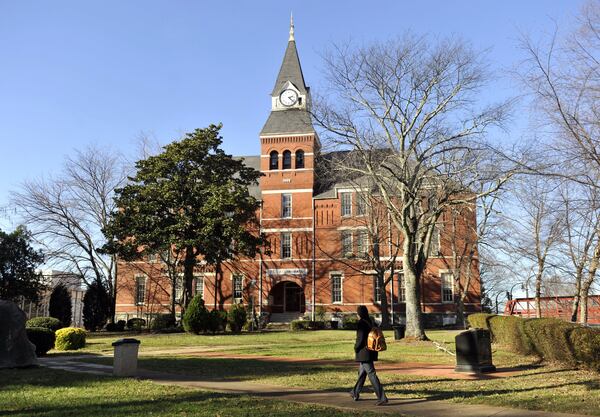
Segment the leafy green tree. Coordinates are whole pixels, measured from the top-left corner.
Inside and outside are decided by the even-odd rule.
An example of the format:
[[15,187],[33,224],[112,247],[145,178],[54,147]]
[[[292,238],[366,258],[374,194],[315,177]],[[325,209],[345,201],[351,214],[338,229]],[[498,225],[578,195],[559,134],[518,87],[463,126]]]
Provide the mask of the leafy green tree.
[[257,183],[260,173],[224,152],[220,147],[222,139],[219,133],[221,125],[211,125],[206,128],[189,133],[180,141],[165,146],[162,153],[136,162],[137,172],[126,186],[116,191],[116,204],[119,208],[104,231],[110,242],[105,248],[109,252],[116,253],[126,260],[134,260],[148,254],[169,251],[181,256],[183,267],[184,282],[182,306],[187,308],[192,296],[193,272],[200,256],[215,269],[215,309],[218,297],[221,309],[225,300],[221,289],[222,275],[222,262],[240,255],[254,257],[263,240],[258,231],[256,212],[260,203],[248,193],[248,187]]
[[26,299],[34,302],[38,301],[40,292],[44,287],[41,274],[36,272],[36,268],[42,263],[44,259],[42,253],[32,248],[31,243],[31,237],[27,230],[23,227],[19,227],[11,233],[6,233],[0,230],[0,299],[16,300],[22,297]]
[[49,302],[49,315],[61,321],[65,327],[70,327],[72,316],[72,303],[70,294],[66,286],[60,283],[52,291]]
[[110,316],[110,312],[111,300],[105,286],[101,280],[97,279],[89,285],[83,299],[83,315],[84,327],[88,330],[95,331],[103,327]]

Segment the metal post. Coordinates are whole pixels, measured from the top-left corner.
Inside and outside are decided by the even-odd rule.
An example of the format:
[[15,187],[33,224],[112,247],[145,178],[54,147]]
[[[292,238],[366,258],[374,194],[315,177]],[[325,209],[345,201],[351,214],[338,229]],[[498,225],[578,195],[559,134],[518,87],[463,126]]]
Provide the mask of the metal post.
[[312,254],[312,304],[311,319],[314,323],[315,319],[316,295],[316,285],[315,281],[316,275],[316,235],[315,230],[316,232],[315,217],[315,200],[313,196],[312,201]]

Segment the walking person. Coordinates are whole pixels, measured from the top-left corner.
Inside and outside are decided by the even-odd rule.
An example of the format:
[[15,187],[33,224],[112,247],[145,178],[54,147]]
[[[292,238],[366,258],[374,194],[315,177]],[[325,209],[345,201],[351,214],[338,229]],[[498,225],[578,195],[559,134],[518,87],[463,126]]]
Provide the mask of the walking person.
[[367,349],[367,344],[368,336],[374,324],[369,316],[368,310],[365,305],[361,305],[356,309],[359,319],[356,336],[356,340],[354,348],[355,352],[355,361],[359,363],[358,379],[354,387],[350,393],[351,397],[356,401],[358,401],[367,376],[368,376],[377,397],[377,401],[376,405],[385,405],[388,401],[378,377],[373,362],[378,360],[378,352]]

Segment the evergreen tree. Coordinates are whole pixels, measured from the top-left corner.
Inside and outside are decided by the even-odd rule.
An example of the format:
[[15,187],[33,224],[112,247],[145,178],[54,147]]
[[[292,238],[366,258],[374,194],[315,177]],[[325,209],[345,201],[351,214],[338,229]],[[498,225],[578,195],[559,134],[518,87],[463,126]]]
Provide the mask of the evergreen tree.
[[94,280],[89,286],[83,299],[83,315],[84,327],[88,330],[95,331],[103,327],[110,315],[110,300],[106,288],[100,280]]
[[223,278],[222,262],[240,255],[253,257],[263,240],[259,232],[256,213],[260,206],[259,202],[249,194],[248,187],[257,183],[260,172],[244,165],[243,160],[235,159],[221,150],[222,138],[219,133],[221,125],[212,125],[204,129],[197,129],[182,140],[165,146],[162,153],[137,162],[137,173],[124,188],[116,190],[116,204],[119,208],[104,231],[110,243],[105,246],[106,251],[117,254],[127,260],[138,259],[145,254],[172,251],[182,259],[184,282],[182,307],[186,308],[191,300],[194,268],[200,256],[215,269],[215,308],[223,306],[225,300],[221,288]]
[[19,227],[11,233],[6,233],[0,230],[0,299],[17,300],[22,297],[26,299],[34,302],[38,300],[40,292],[44,287],[41,275],[34,270],[43,262],[43,256],[41,252],[33,249],[31,245],[31,236],[24,227]]
[[65,327],[69,327],[71,323],[72,313],[72,304],[71,297],[68,290],[64,284],[60,283],[53,289],[50,297],[49,306],[49,315],[60,320]]

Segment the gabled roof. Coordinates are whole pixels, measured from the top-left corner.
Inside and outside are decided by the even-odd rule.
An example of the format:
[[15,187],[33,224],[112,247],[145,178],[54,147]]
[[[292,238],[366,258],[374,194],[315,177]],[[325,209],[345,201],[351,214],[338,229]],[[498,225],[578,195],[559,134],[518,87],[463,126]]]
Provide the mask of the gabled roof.
[[305,109],[288,109],[286,110],[276,111],[272,111],[261,131],[259,135],[280,134],[296,134],[313,133],[315,132],[310,115]]
[[307,90],[304,80],[296,47],[296,44],[294,40],[290,40],[287,47],[279,73],[271,95],[275,96],[279,94],[287,81],[291,81],[301,94],[306,94]]

